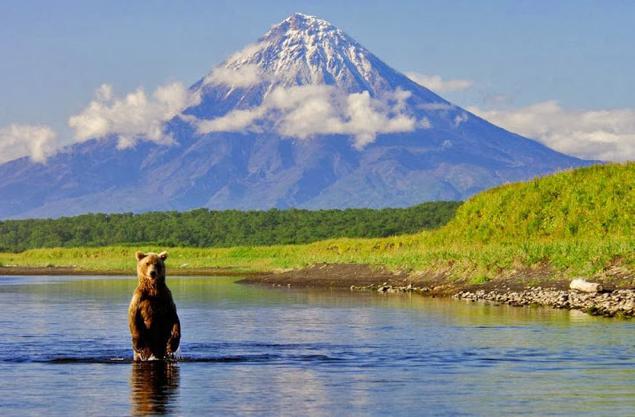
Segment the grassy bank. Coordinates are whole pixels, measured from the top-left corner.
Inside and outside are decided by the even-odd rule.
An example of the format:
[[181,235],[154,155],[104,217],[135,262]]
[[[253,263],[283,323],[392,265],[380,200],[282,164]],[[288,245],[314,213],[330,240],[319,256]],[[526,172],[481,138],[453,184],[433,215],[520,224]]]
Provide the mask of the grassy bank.
[[[473,283],[485,282],[495,278],[516,273],[527,274],[538,270],[554,279],[579,276],[620,279],[625,286],[635,278],[635,238],[632,233],[635,216],[635,163],[597,166],[558,174],[529,182],[506,185],[475,196],[460,207],[454,219],[441,229],[394,237],[369,239],[335,239],[300,245],[289,245],[222,248],[170,248],[169,265],[173,274],[182,269],[217,267],[251,271],[270,271],[279,269],[300,268],[319,263],[354,263],[388,267],[392,269],[441,273],[449,280],[466,280]],[[97,248],[36,249],[14,254],[0,253],[0,263],[4,265],[33,266],[73,266],[87,270],[120,270],[134,272],[134,250],[159,250],[151,246],[136,248],[117,246]]]
[[[473,282],[483,282],[507,273],[547,268],[555,277],[592,276],[617,273],[629,279],[635,270],[635,238],[620,238],[599,240],[577,239],[515,243],[439,243],[427,233],[422,235],[377,239],[340,239],[304,245],[290,245],[259,247],[241,247],[221,249],[169,248],[170,256],[168,264],[173,273],[187,269],[226,268],[247,271],[267,271],[304,267],[317,263],[354,263],[384,266],[397,270],[440,272],[452,279],[467,279]],[[0,262],[5,266],[42,267],[72,267],[89,271],[118,271],[134,273],[134,249],[127,247],[108,247],[102,248],[68,249],[38,249],[15,254],[0,254]],[[146,247],[141,250],[152,250],[157,248]]]

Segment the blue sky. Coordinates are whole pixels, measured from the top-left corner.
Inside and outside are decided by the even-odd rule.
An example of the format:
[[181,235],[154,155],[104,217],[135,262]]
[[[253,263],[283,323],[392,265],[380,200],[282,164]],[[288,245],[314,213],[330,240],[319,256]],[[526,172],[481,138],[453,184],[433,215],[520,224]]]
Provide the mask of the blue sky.
[[[0,128],[12,124],[45,124],[62,136],[73,135],[67,124],[68,118],[86,107],[101,84],[108,83],[121,95],[140,87],[150,90],[168,82],[180,81],[187,85],[193,83],[232,52],[257,39],[273,24],[298,11],[324,18],[342,29],[394,68],[449,80],[466,80],[471,87],[456,91],[440,91],[443,96],[521,133],[534,136],[542,134],[516,122],[520,111],[530,112],[533,118],[547,110],[560,131],[564,122],[594,111],[621,111],[608,131],[620,130],[631,141],[635,135],[631,122],[635,105],[635,1],[306,1],[69,1],[4,0],[0,5]],[[585,135],[598,128],[593,124]]]

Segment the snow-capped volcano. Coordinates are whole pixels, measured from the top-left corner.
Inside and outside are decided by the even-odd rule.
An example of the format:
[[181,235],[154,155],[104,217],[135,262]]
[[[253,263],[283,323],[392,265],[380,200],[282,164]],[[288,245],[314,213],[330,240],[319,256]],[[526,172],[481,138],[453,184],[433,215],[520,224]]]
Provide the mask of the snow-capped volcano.
[[195,94],[202,102],[185,112],[199,118],[199,133],[227,131],[276,132],[284,137],[305,139],[317,135],[342,134],[353,137],[352,145],[361,149],[380,134],[409,132],[421,128],[428,128],[433,120],[437,126],[449,126],[467,120],[467,112],[453,106],[442,98],[386,65],[369,51],[342,31],[326,21],[312,16],[296,13],[273,27],[259,40],[231,56],[192,87]]
[[41,165],[24,158],[0,165],[0,217],[55,216],[82,213],[186,209],[205,207],[212,209],[322,208],[409,206],[428,200],[461,200],[481,190],[504,182],[521,180],[563,169],[590,163],[558,153],[540,144],[497,127],[451,103],[393,69],[339,29],[322,19],[297,13],[273,26],[263,37],[231,56],[190,87],[188,105],[164,126],[164,133],[172,140],[161,143],[141,140],[121,150],[116,134],[70,146]]
[[263,81],[270,86],[277,85],[290,86],[323,84],[333,85],[350,93],[368,91],[371,96],[377,96],[387,90],[392,90],[406,82],[406,78],[384,64],[369,51],[342,31],[328,22],[319,18],[296,13],[271,28],[261,39],[229,57],[226,61],[208,75],[203,81],[204,86],[213,85],[224,74],[235,75],[238,79],[242,73],[241,81],[256,80]]

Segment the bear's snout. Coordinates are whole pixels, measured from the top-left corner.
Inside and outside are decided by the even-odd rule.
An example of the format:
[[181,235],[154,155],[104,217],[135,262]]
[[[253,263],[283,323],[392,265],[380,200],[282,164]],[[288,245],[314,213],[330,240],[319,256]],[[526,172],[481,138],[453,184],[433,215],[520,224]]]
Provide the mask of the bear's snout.
[[157,277],[157,273],[154,269],[149,272],[150,277],[154,279]]

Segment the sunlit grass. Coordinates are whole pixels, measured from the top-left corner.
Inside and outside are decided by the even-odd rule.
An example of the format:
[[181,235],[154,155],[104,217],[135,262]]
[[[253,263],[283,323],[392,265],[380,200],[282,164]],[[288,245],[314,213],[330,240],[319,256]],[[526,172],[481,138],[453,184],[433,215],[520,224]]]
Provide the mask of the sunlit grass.
[[[318,263],[350,263],[386,266],[394,270],[419,271],[444,271],[448,276],[486,281],[505,271],[549,265],[558,276],[593,276],[618,261],[624,269],[635,271],[635,238],[605,239],[601,240],[577,239],[515,243],[478,243],[470,244],[429,242],[428,236],[412,235],[384,239],[339,239],[304,245],[290,245],[259,247],[243,247],[216,249],[186,248],[168,248],[169,254],[168,266],[174,270],[218,267],[249,271],[267,271],[304,267]],[[0,254],[0,262],[5,265],[45,267],[50,266],[69,266],[87,270],[114,270],[135,272],[134,248],[124,247],[103,247],[105,248],[49,249],[30,250],[17,254]],[[138,248],[147,251],[166,248]]]

